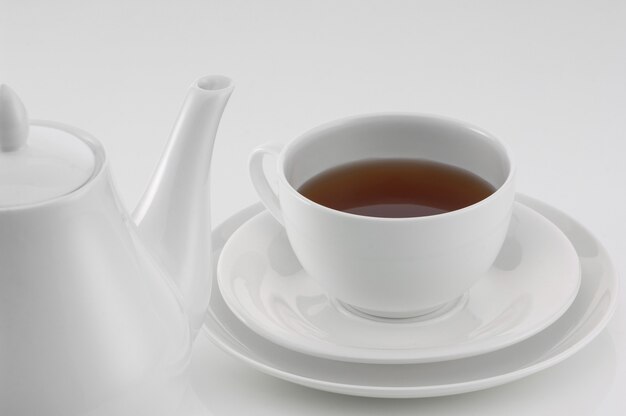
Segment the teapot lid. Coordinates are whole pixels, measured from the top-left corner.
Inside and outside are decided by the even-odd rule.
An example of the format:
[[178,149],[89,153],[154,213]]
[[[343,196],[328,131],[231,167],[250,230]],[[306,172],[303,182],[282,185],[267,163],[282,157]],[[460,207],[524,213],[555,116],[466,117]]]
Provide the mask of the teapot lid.
[[68,194],[84,185],[93,174],[96,166],[96,157],[91,147],[82,139],[68,131],[43,123],[39,125],[30,123],[24,105],[12,89],[5,85],[0,85],[0,208],[12,207],[39,203]]

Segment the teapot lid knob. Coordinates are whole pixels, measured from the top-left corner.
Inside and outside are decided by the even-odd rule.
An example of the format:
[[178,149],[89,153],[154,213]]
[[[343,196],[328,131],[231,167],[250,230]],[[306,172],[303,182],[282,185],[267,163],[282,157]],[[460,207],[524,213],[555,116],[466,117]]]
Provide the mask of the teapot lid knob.
[[29,121],[26,110],[22,102],[15,92],[4,83],[0,87],[0,152],[11,152],[17,150],[26,144],[29,128]]
[[5,208],[12,208],[40,203],[71,193],[89,181],[98,166],[102,166],[104,155],[86,133],[74,128],[57,123],[44,121],[31,121],[22,102],[14,91],[6,85],[0,84],[0,212]]

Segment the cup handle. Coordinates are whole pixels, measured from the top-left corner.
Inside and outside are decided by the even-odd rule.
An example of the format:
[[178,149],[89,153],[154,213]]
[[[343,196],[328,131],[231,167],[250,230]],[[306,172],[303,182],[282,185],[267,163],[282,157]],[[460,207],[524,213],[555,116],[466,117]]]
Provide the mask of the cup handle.
[[263,165],[265,156],[270,155],[277,158],[282,149],[283,145],[278,143],[267,143],[256,148],[252,153],[249,160],[249,173],[253,184],[261,200],[267,209],[281,225],[284,225],[282,212],[277,194],[274,191],[267,178]]

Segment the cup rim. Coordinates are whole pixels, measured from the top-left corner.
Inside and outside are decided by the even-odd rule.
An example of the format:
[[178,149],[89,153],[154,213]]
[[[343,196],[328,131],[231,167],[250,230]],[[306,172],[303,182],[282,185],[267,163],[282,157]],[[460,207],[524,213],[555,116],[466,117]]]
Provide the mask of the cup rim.
[[[353,115],[332,120],[308,130],[287,143],[280,152],[277,162],[277,168],[278,180],[284,184],[291,195],[307,205],[325,212],[345,218],[362,221],[385,222],[419,222],[430,221],[457,216],[476,209],[491,202],[497,198],[509,188],[514,179],[516,171],[516,163],[509,146],[503,141],[487,131],[472,124],[451,117],[428,113],[406,112],[376,112],[370,113]],[[459,209],[433,215],[416,217],[377,217],[354,214],[330,208],[315,202],[307,198],[291,185],[285,174],[285,165],[287,154],[294,145],[339,125],[354,124],[368,120],[385,118],[410,119],[416,118],[450,124],[476,132],[492,141],[502,149],[509,166],[508,174],[504,182],[489,196],[475,203]]]

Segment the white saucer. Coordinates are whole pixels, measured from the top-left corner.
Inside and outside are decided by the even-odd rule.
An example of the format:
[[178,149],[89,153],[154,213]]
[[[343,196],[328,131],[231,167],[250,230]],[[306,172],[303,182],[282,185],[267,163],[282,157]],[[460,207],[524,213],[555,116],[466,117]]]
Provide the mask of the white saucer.
[[502,250],[495,264],[467,294],[446,307],[428,315],[409,319],[391,319],[377,318],[354,311],[328,296],[318,282],[304,271],[292,251],[283,227],[266,212],[260,213],[240,227],[227,242],[220,256],[217,275],[222,297],[237,317],[253,330],[274,343],[304,354],[343,361],[388,364],[423,363],[461,358],[485,353],[511,345],[537,333],[558,319],[573,302],[580,284],[580,265],[575,249],[565,235],[553,224],[531,209],[516,202],[510,228]]
[[[561,229],[574,245],[581,263],[582,277],[580,290],[572,305],[560,319],[540,333],[514,346],[479,356],[451,361],[424,364],[390,365],[350,363],[324,359],[301,354],[279,346],[254,333],[235,317],[223,300],[218,290],[213,291],[204,329],[211,340],[224,351],[261,371],[279,378],[317,389],[345,394],[374,397],[425,397],[447,395],[479,390],[499,385],[519,379],[559,363],[584,347],[605,327],[615,309],[618,290],[618,280],[606,251],[590,232],[562,212],[544,203],[526,196],[517,196],[519,201],[539,212]],[[213,246],[216,259],[225,243],[236,229],[263,209],[257,203],[233,216],[213,232]]]

